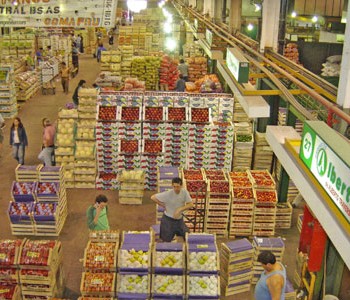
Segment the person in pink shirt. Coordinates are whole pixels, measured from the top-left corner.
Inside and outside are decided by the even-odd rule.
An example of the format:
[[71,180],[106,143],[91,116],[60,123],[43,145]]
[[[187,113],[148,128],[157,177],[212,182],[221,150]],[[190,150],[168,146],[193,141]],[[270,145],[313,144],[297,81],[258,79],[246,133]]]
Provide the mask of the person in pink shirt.
[[40,160],[44,163],[45,166],[51,166],[53,165],[54,157],[53,159],[54,153],[54,140],[56,132],[56,128],[55,127],[48,118],[43,118],[42,123],[44,128],[43,133],[43,140],[42,151],[39,153],[38,158]]

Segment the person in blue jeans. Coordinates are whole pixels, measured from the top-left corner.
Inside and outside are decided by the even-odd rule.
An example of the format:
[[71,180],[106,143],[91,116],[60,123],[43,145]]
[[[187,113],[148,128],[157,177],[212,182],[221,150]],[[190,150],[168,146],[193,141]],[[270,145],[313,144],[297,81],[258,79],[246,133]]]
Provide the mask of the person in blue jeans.
[[282,264],[276,261],[275,255],[270,251],[261,251],[258,257],[257,261],[260,262],[264,270],[259,279],[256,285],[255,290],[255,300],[285,300],[286,274],[286,270]]
[[25,129],[19,117],[15,117],[14,120],[10,130],[10,144],[12,147],[12,153],[13,157],[17,160],[19,164],[24,164],[25,151],[25,147],[28,146],[28,141]]

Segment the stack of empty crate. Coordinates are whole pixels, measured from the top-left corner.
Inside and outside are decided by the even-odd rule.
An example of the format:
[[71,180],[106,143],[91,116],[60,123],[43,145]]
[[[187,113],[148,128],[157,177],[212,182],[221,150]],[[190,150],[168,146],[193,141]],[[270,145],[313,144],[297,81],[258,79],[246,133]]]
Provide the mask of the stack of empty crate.
[[186,268],[185,259],[185,243],[156,243],[153,249],[152,262],[153,260],[152,277],[152,299],[183,299],[183,295],[185,295],[185,272]]
[[266,135],[265,133],[261,133],[256,131],[255,135],[255,139],[254,156],[253,169],[266,169],[270,170],[272,165],[273,153],[273,152],[266,139]]
[[218,236],[225,237],[227,238],[227,230],[229,221],[231,196],[230,189],[230,185],[223,170],[209,170],[205,169],[204,171],[205,177],[207,181],[208,186],[207,201],[206,209],[205,232],[215,234]]
[[229,237],[234,238],[238,236],[250,236],[252,233],[253,218],[254,210],[254,195],[251,182],[248,176],[248,172],[230,172],[228,173],[230,181],[232,193],[232,198],[230,218],[229,229]]
[[199,299],[203,300],[208,299],[220,299],[219,257],[216,242],[215,235],[207,234],[188,234],[186,239],[187,243],[186,247],[187,255],[187,295],[189,300],[194,299]]
[[249,291],[251,287],[252,270],[253,260],[253,247],[251,243],[246,239],[242,239],[221,244],[220,260],[221,270],[220,274],[221,284],[222,291],[224,296],[228,296],[233,295],[240,293]]
[[252,164],[254,138],[253,134],[247,133],[245,133],[235,132],[234,150],[233,167],[234,170],[243,170],[250,169]]
[[272,177],[270,173],[266,170],[249,170],[248,173],[251,180],[253,184],[255,199],[254,216],[253,231],[253,235],[260,236],[272,236],[275,234],[276,218],[276,210],[277,196],[275,182]]
[[285,247],[283,240],[280,238],[270,238],[254,237],[252,244],[253,244],[254,252],[253,274],[252,283],[256,284],[259,279],[261,274],[264,270],[260,262],[257,261],[258,257],[258,256],[262,251],[266,250],[270,251],[275,255],[276,259],[277,262],[281,262],[283,258]]
[[293,210],[291,204],[288,202],[284,202],[286,203],[279,203],[277,204],[276,217],[276,229],[287,229],[291,228],[292,216],[292,212]]
[[122,240],[118,255],[118,269],[119,273],[117,277],[118,281],[117,286],[117,296],[119,300],[128,299],[150,299],[150,287],[151,281],[150,277],[151,267],[151,253],[153,242],[150,232],[123,232]]
[[120,184],[119,199],[119,204],[136,204],[141,205],[142,203],[144,192],[145,172],[141,170],[123,170],[119,177]]
[[[179,171],[177,167],[168,167],[162,166],[164,167],[158,167],[157,182],[157,192],[159,193],[173,189],[172,184],[172,179],[176,177],[179,177]],[[159,206],[160,205],[156,205],[156,224],[159,224],[164,211],[164,208]]]

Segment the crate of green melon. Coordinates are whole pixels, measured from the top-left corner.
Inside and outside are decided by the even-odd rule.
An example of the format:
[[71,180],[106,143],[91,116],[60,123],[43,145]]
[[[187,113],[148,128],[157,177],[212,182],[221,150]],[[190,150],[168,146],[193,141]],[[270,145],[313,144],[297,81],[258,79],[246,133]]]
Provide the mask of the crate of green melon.
[[235,132],[235,137],[234,144],[235,142],[235,147],[245,148],[249,148],[253,147],[254,141],[254,139],[253,134],[243,134]]

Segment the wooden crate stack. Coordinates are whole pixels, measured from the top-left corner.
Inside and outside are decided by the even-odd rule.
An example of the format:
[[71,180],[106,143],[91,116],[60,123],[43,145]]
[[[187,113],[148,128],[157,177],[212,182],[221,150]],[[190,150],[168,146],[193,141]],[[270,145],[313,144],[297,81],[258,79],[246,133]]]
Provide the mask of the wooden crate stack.
[[120,184],[119,199],[119,204],[134,204],[141,205],[143,200],[144,192],[145,172],[141,170],[122,170],[122,171],[119,177]]
[[217,248],[215,235],[203,233],[203,234],[190,233],[186,235],[187,277],[187,299],[220,299],[220,279],[219,275],[220,265],[218,249]]
[[38,181],[38,172],[42,165],[22,165],[18,164],[15,170],[15,175],[16,181],[21,182],[33,182]]
[[245,112],[239,101],[234,101],[234,107],[233,120],[236,127],[236,123],[246,122],[249,123],[250,121],[249,117],[248,116]]
[[95,137],[95,133],[97,109],[97,90],[93,88],[85,88],[79,90],[78,122],[77,123],[76,140],[75,163],[74,173],[75,187],[78,188],[95,188],[96,174]]
[[215,233],[218,236],[227,238],[228,234],[227,230],[229,222],[230,208],[231,197],[229,181],[227,179],[223,170],[209,170],[205,169],[204,172],[207,180],[208,188],[206,210],[205,228],[205,232],[213,234]]
[[297,226],[299,233],[301,233],[303,221],[303,216],[304,216],[303,214],[299,214],[298,217],[297,222]]
[[271,170],[273,157],[273,152],[266,139],[266,135],[265,133],[261,133],[256,131],[255,135],[254,156],[253,165],[253,169],[257,170],[258,169],[264,169]]
[[115,296],[117,264],[117,254],[119,246],[119,231],[92,231],[90,234],[89,241],[84,251],[84,258],[83,263],[84,271],[83,271],[80,289],[81,293],[84,297],[102,297]]
[[[35,223],[35,235],[57,236],[59,235],[63,227],[68,214],[65,181],[63,170],[63,167],[57,166],[42,166],[39,171],[39,181],[36,186],[36,199],[37,203],[34,204],[33,215]],[[51,211],[53,214],[46,214]]]
[[234,170],[243,170],[250,169],[252,164],[254,138],[253,134],[244,134],[237,132],[235,134],[234,148],[233,169]]
[[188,192],[189,192],[194,204],[194,208],[184,212],[185,218],[185,223],[191,232],[203,232],[204,228],[205,216],[205,211],[207,188],[205,180],[201,169],[182,169],[182,173],[183,185]]
[[276,229],[287,229],[291,228],[292,222],[292,215],[293,209],[291,204],[287,202],[285,203],[279,203],[277,204],[276,217]]
[[118,299],[149,299],[150,295],[151,277],[151,255],[153,244],[152,235],[147,231],[143,232],[123,232],[121,244],[118,255],[118,271],[119,271],[117,283],[117,295]]
[[32,299],[41,296],[46,296],[47,298],[63,296],[64,288],[64,279],[62,265],[62,250],[60,241],[48,240],[25,240],[24,244],[21,248],[21,252],[19,262],[20,271],[19,278],[20,279],[22,295],[23,299]]
[[[293,202],[293,201],[298,194],[299,192],[297,188],[291,178],[289,178],[287,196],[287,202]],[[273,174],[276,181],[276,186],[280,186],[280,183],[282,171],[282,166],[279,160],[276,160],[275,167],[273,171]]]
[[254,253],[252,244],[246,239],[242,239],[224,243],[221,244],[220,259],[221,270],[220,271],[220,278],[222,293],[225,296],[229,296],[249,291],[251,287],[252,270],[253,262],[253,255]]
[[283,240],[280,238],[272,238],[254,237],[252,243],[254,250],[253,274],[252,281],[253,284],[256,284],[259,279],[261,274],[264,270],[260,262],[257,261],[258,257],[258,255],[262,252],[260,251],[268,250],[272,252],[275,256],[277,262],[281,262],[283,258],[285,247]]
[[276,213],[277,195],[275,182],[272,177],[269,171],[265,170],[249,170],[248,173],[251,180],[253,184],[254,192],[255,203],[254,212],[253,235],[258,236],[274,236],[275,232],[276,220]]
[[293,284],[289,281],[288,277],[286,283],[285,296],[285,300],[296,300],[297,298],[297,290],[294,289]]
[[[176,167],[172,167],[160,166],[159,168],[158,166],[157,179],[157,192],[160,193],[172,189],[172,179],[176,177],[179,177],[179,169]],[[160,205],[156,205],[156,224],[160,224],[160,220],[161,220],[164,210],[164,208],[159,206]]]
[[186,290],[185,287],[185,273],[186,269],[185,252],[185,243],[155,243],[152,253],[152,285],[151,289],[152,295],[152,299],[167,299],[171,297],[171,299],[183,299]]
[[248,176],[248,173],[244,171],[245,172],[229,172],[228,174],[230,181],[232,193],[232,198],[230,215],[229,232],[229,237],[234,238],[238,236],[250,236],[252,233],[253,218],[254,210],[254,195],[251,182]]
[[75,181],[74,180],[74,169],[75,165],[74,162],[75,140],[75,136],[76,124],[78,116],[78,111],[75,109],[61,109],[58,114],[59,117],[58,122],[56,138],[55,144],[57,148],[55,150],[55,154],[56,164],[64,167],[64,171],[66,184],[66,188],[74,188]]
[[24,242],[24,240],[0,240],[0,299],[9,299],[18,300],[22,299],[20,290],[19,279],[18,261],[19,257],[20,249]]

